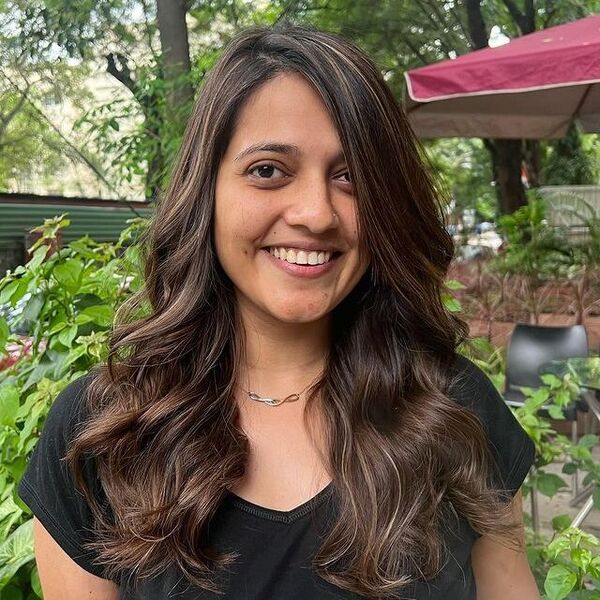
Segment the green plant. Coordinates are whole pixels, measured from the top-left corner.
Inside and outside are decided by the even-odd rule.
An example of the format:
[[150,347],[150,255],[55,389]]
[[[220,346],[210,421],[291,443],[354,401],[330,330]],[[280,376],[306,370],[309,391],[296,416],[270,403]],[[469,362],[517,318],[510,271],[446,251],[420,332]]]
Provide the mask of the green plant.
[[[551,498],[567,485],[563,478],[543,468],[554,462],[564,461],[562,472],[570,475],[576,469],[585,474],[583,485],[597,483],[594,495],[594,508],[600,508],[600,466],[593,458],[591,448],[600,442],[600,437],[595,435],[582,436],[575,445],[568,437],[556,433],[549,419],[564,420],[564,409],[570,405],[580,396],[581,390],[575,374],[570,372],[560,378],[552,374],[541,375],[543,385],[535,389],[521,388],[526,398],[523,406],[512,410],[521,425],[534,442],[536,449],[536,460],[523,486],[524,496],[528,496],[534,488],[541,494]],[[544,535],[531,529],[531,516],[525,513],[527,549],[528,560],[540,588],[544,590],[546,600],[600,600],[599,578],[600,558],[600,543],[593,535],[572,526],[569,515],[556,515],[552,522],[554,533],[550,540]],[[500,391],[504,386],[504,369],[503,352],[483,338],[476,338],[469,341],[464,350],[491,378]]]
[[105,359],[107,334],[111,327],[116,309],[140,284],[138,247],[134,242],[145,225],[144,219],[132,219],[116,243],[98,243],[86,236],[53,253],[48,247],[60,230],[70,224],[67,215],[60,215],[31,230],[40,234],[40,238],[30,247],[31,258],[26,265],[18,267],[0,280],[0,304],[14,307],[19,300],[28,298],[19,320],[34,324],[26,339],[14,335],[5,319],[0,318],[0,353],[6,354],[6,344],[11,343],[30,348],[13,366],[0,372],[0,444],[2,451],[0,458],[0,590],[2,598],[25,598],[29,600],[41,595],[37,571],[34,567],[30,511],[16,494],[16,486],[25,469],[28,457],[35,445],[49,407],[60,391],[73,379],[86,372],[95,364]]
[[563,265],[569,264],[572,259],[572,251],[565,239],[559,232],[547,225],[544,200],[536,195],[531,194],[527,205],[520,208],[512,214],[501,217],[499,221],[499,229],[506,236],[508,243],[505,251],[491,262],[491,267],[499,273],[511,275],[513,290],[511,296],[515,302],[525,307],[533,323],[537,324],[542,310],[548,299],[547,284],[556,281]]

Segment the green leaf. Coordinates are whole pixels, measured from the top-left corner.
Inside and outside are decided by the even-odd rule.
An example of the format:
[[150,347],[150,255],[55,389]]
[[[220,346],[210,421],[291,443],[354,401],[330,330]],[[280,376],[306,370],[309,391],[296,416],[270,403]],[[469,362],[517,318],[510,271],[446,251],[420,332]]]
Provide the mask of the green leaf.
[[548,572],[544,584],[544,588],[549,600],[564,600],[575,586],[577,581],[577,575],[564,565],[553,565]]
[[576,463],[570,462],[569,463],[565,463],[562,468],[562,473],[569,475],[571,475],[578,471]]
[[551,418],[557,420],[564,420],[565,418],[563,410],[560,406],[554,405],[550,405],[547,410]]
[[42,263],[46,257],[47,254],[50,247],[47,245],[43,245],[38,248],[34,252],[32,257],[26,265],[30,270],[34,270],[38,268]]
[[575,565],[583,571],[586,572],[589,566],[592,559],[592,554],[589,549],[581,548],[574,548],[570,554],[571,559]]
[[453,290],[457,290],[464,289],[466,286],[464,284],[457,280],[451,279],[453,280],[450,280],[446,281],[446,285],[449,289]]
[[75,259],[68,259],[63,263],[59,264],[54,268],[53,273],[54,276],[61,285],[68,291],[72,293],[77,291],[79,289],[83,267],[80,261]]
[[586,447],[591,447],[599,443],[600,443],[600,436],[593,434],[586,434],[579,439],[578,445]]
[[462,307],[460,303],[457,299],[452,296],[448,294],[443,294],[442,297],[444,305],[449,312],[460,312]]
[[558,491],[560,489],[567,486],[563,479],[557,475],[549,473],[540,472],[537,476],[536,483],[536,487],[540,493],[548,497],[553,497]]
[[36,294],[29,299],[23,311],[22,315],[22,319],[28,321],[33,321],[37,320],[44,305],[44,297],[40,294]]
[[23,592],[17,587],[11,584],[4,588],[1,592],[1,600],[23,600]]
[[556,375],[547,373],[540,376],[541,379],[545,385],[549,386],[553,389],[561,385],[561,381]]
[[15,522],[19,519],[23,512],[19,506],[14,501],[12,494],[5,498],[0,505],[0,540],[4,540]]
[[0,293],[0,305],[8,305],[11,299],[13,294],[19,285],[19,280],[13,280],[3,287]]
[[80,312],[76,319],[76,323],[79,318],[86,318],[89,322],[90,320],[102,326],[108,327],[112,324],[113,316],[113,310],[108,304],[100,304],[87,307]]
[[0,425],[7,425],[11,427],[14,427],[16,415],[19,408],[19,391],[14,385],[6,383],[0,387]]
[[552,527],[555,532],[560,532],[566,529],[570,526],[572,521],[571,517],[567,514],[556,515],[552,520]]
[[[550,395],[550,389],[545,387],[540,387],[534,391],[530,396],[535,400],[536,404],[540,403],[541,404],[547,401]],[[531,389],[530,387],[525,389]]]
[[71,325],[61,330],[57,337],[62,344],[68,348],[71,347],[72,343],[74,339],[77,334],[78,326],[76,325]]
[[0,317],[0,352],[2,352],[6,347],[10,334],[9,328],[7,323],[4,318]]
[[41,599],[42,597],[42,590],[37,565],[34,565],[33,569],[32,569],[30,578],[31,584],[32,589],[37,596]]
[[558,405],[563,407],[569,405],[571,398],[568,390],[564,388],[557,391],[555,397],[555,401]]
[[0,546],[0,589],[6,586],[21,566],[34,559],[32,519],[30,519],[17,528]]
[[529,564],[531,568],[535,568],[541,559],[541,552],[539,549],[532,546],[527,546],[526,551],[527,559]]

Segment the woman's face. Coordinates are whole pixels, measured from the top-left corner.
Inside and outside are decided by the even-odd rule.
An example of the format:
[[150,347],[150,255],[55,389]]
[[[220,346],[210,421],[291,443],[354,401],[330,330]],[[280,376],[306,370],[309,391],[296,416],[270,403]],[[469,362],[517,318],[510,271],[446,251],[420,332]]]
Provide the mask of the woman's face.
[[236,288],[237,301],[242,312],[249,310],[267,319],[290,323],[313,322],[326,315],[349,294],[366,270],[367,262],[359,260],[356,201],[337,132],[320,97],[300,75],[285,73],[264,84],[249,97],[240,110],[236,127],[217,175],[214,235],[218,260]]

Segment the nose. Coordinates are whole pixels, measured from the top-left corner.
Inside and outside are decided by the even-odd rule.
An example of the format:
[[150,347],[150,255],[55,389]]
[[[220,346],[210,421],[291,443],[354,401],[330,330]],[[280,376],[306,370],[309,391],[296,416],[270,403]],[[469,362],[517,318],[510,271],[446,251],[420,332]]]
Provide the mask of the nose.
[[334,228],[339,224],[331,200],[330,182],[321,175],[313,177],[303,182],[298,181],[291,201],[286,210],[284,215],[286,223],[291,226],[304,226],[313,233],[317,234],[325,232]]

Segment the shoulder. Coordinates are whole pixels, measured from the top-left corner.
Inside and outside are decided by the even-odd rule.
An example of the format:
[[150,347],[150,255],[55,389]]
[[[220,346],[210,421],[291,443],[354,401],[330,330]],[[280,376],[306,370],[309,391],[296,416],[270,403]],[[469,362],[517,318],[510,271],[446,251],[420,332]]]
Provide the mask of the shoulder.
[[476,412],[484,412],[495,407],[508,410],[500,393],[488,375],[477,365],[471,360],[463,355],[456,354],[454,362],[450,369],[450,380],[447,392],[452,399],[464,406]]
[[480,420],[485,430],[495,466],[493,475],[496,487],[510,490],[513,495],[522,483],[535,457],[535,445],[521,426],[511,408],[506,404],[502,395],[485,372],[471,360],[458,354],[451,370],[451,380],[447,392],[448,397],[473,412]]

